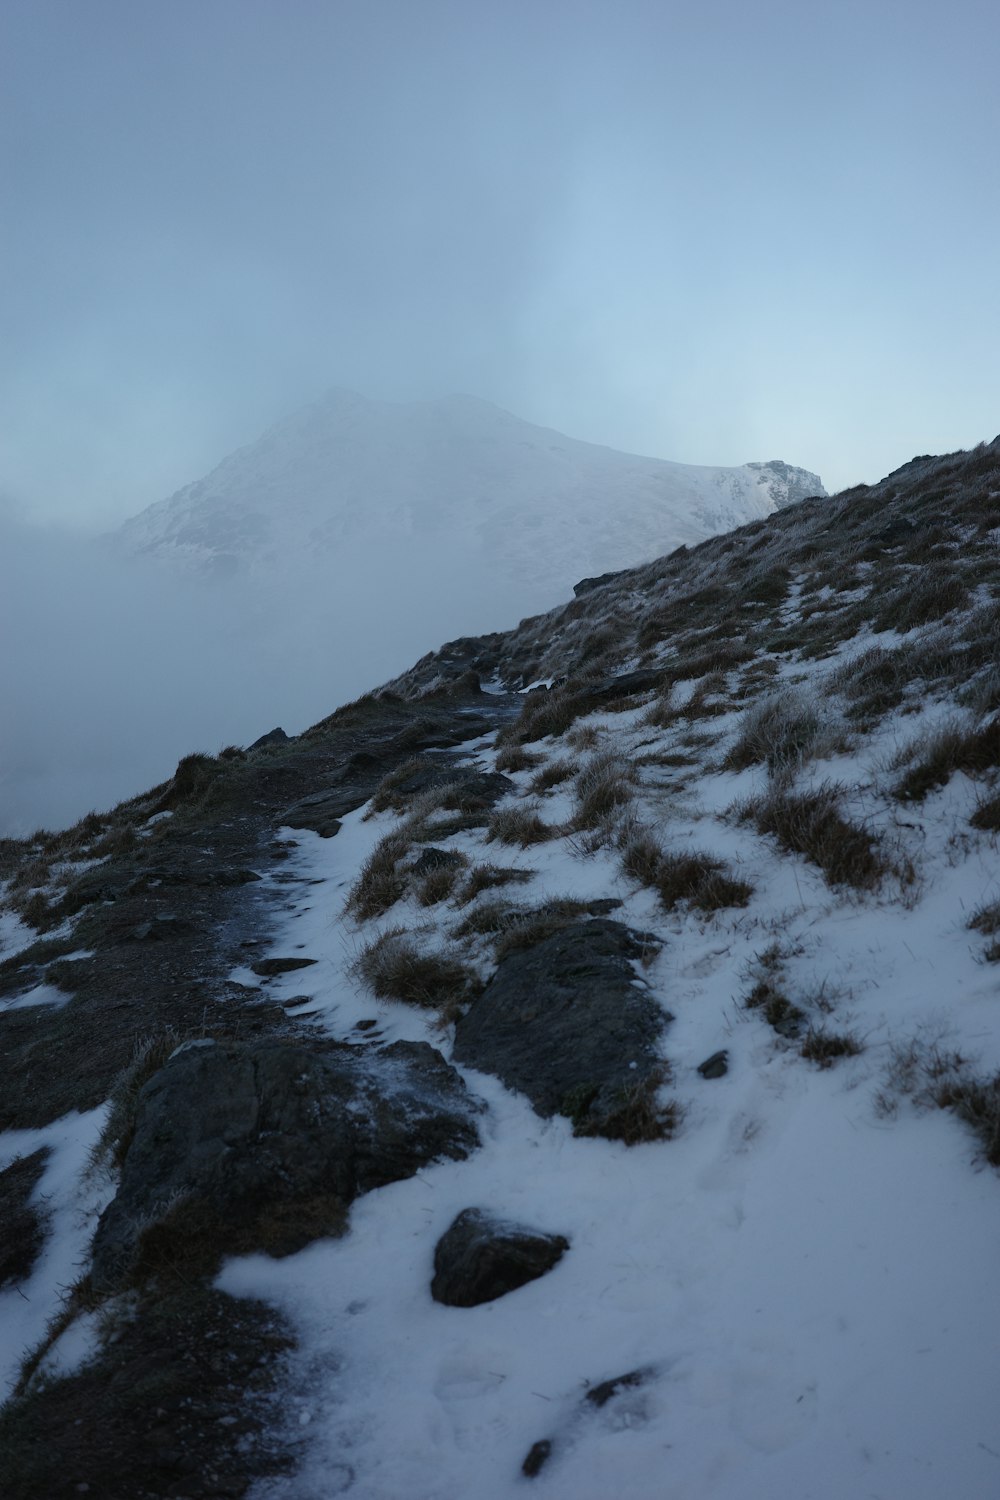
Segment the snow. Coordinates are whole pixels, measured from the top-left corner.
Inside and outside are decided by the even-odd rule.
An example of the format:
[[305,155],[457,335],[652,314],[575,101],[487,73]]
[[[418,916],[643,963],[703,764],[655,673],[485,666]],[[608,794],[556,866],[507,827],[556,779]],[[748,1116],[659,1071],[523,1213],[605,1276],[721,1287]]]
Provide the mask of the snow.
[[[0,1401],[6,1399],[14,1385],[23,1357],[39,1345],[48,1325],[62,1307],[64,1298],[89,1263],[89,1247],[99,1213],[113,1195],[114,1186],[104,1175],[90,1167],[90,1158],[106,1119],[106,1105],[84,1113],[73,1112],[43,1128],[0,1132],[0,1170],[44,1146],[51,1152],[31,1201],[41,1207],[46,1229],[45,1246],[27,1281],[0,1291],[0,1327],[5,1335],[0,1342]],[[71,1324],[55,1356],[54,1368],[65,1374],[95,1350],[94,1323],[89,1319],[78,1330]]]
[[[475,830],[452,838],[448,846],[535,872],[516,897],[532,905],[554,896],[618,896],[621,921],[659,935],[663,946],[641,973],[673,1018],[664,1041],[684,1119],[675,1140],[639,1146],[573,1138],[567,1120],[543,1120],[495,1079],[465,1068],[462,1076],[486,1105],[482,1148],[464,1163],[439,1163],[353,1204],[349,1233],[279,1262],[258,1255],[228,1262],[218,1283],[228,1291],[275,1302],[298,1331],[287,1417],[300,1445],[301,1471],[257,1487],[255,1500],[312,1500],[347,1492],[359,1500],[504,1500],[526,1484],[520,1465],[536,1440],[553,1443],[531,1493],[573,1500],[645,1500],[668,1494],[703,1500],[789,1495],[801,1500],[992,1495],[1000,1490],[1000,1445],[995,1406],[995,1351],[1000,1340],[1000,1196],[996,1172],[980,1163],[974,1141],[952,1117],[902,1104],[892,1119],[877,1104],[893,1046],[917,1036],[958,1048],[988,1071],[1000,1067],[997,969],[982,965],[966,916],[1000,889],[995,842],[965,836],[977,789],[961,775],[903,819],[876,790],[877,769],[914,719],[891,721],[863,748],[805,769],[802,783],[842,780],[867,821],[920,857],[918,885],[865,896],[830,890],[814,866],[783,853],[726,814],[732,803],[767,784],[762,768],[735,775],[711,769],[716,748],[735,727],[736,715],[717,720],[697,780],[642,788],[638,809],[671,847],[697,847],[727,858],[756,889],[747,909],[707,916],[682,909],[667,914],[621,873],[611,850],[585,856],[571,836],[517,851],[484,844]],[[449,1052],[448,1038],[425,1012],[368,997],[349,970],[361,943],[400,923],[433,944],[454,916],[404,902],[358,930],[342,914],[358,866],[396,819],[357,811],[332,841],[296,832],[289,867],[307,884],[291,897],[273,951],[299,950],[320,961],[305,974],[313,1025],[346,1038],[358,1020],[378,1016],[380,1039],[423,1038]],[[572,1246],[552,1273],[499,1300],[471,1310],[437,1306],[429,1292],[435,1243],[459,1211],[473,1205],[568,1237]],[[831,1006],[830,1026],[859,1033],[865,1051],[821,1072],[740,1005],[756,955],[778,941],[790,992]],[[637,713],[588,718],[621,752],[654,738]],[[647,1377],[598,1409],[585,1399],[586,1387],[640,1369]],[[564,784],[539,801],[546,822],[567,818],[573,792]],[[729,1052],[729,1074],[704,1082],[696,1065],[722,1046]],[[268,983],[278,998],[302,992],[302,973]],[[568,753],[559,740],[531,747],[555,759]],[[511,777],[523,794],[534,772]]]
[[[297,413],[224,460],[212,473],[128,521],[118,534],[122,546],[228,576],[248,575],[256,584],[352,559],[372,584],[383,588],[395,557],[432,591],[438,579],[464,608],[460,579],[473,576],[481,605],[507,626],[513,612],[547,609],[581,577],[621,569],[770,513],[790,500],[825,492],[817,475],[776,462],[729,467],[697,466],[623,453],[535,426],[487,402],[465,397],[404,403],[370,400],[342,389]],[[493,628],[493,622],[479,614],[476,629]],[[456,613],[453,635],[466,624]]]

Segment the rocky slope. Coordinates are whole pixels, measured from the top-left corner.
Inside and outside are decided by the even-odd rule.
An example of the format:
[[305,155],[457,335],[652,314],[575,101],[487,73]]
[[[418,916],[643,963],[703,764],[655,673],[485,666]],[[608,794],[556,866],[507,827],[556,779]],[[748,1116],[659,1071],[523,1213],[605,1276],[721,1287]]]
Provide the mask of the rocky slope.
[[295,740],[182,762],[169,784],[64,834],[4,845],[1,1196],[15,1236],[3,1258],[6,1348],[33,1347],[0,1425],[0,1464],[10,1496],[209,1496],[506,1497],[528,1483],[541,1496],[699,1496],[990,1493],[997,1477],[991,1370],[1000,1321],[992,1254],[1000,1228],[1000,556],[1000,440],[968,454],[916,459],[876,486],[798,505],[640,568],[588,581],[571,603],[500,634],[458,640]]

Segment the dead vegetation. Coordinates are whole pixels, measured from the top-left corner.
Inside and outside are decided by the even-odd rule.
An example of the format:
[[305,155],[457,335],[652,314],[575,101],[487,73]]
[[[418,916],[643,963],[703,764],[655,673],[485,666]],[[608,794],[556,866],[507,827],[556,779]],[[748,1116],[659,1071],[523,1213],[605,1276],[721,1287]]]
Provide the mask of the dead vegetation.
[[401,926],[386,931],[362,949],[353,965],[353,972],[377,998],[395,1000],[420,1007],[438,1010],[447,1018],[476,994],[480,986],[475,972],[444,952],[422,948]]
[[489,820],[486,833],[486,842],[496,842],[506,845],[526,848],[532,845],[548,841],[559,836],[561,831],[558,827],[544,823],[536,807],[513,806],[496,810]]
[[766,797],[747,805],[743,815],[753,820],[759,833],[773,837],[782,849],[803,856],[819,868],[830,886],[846,886],[857,891],[872,891],[890,873],[901,874],[901,878],[912,879],[912,872],[896,868],[882,850],[878,836],[844,818],[839,805],[844,790],[836,784],[826,783],[807,792],[797,793],[776,786]]
[[905,1044],[896,1044],[892,1047],[882,1086],[876,1097],[876,1112],[886,1118],[897,1114],[901,1099],[908,1099],[918,1108],[938,1108],[950,1111],[970,1129],[979,1144],[986,1161],[994,1167],[1000,1166],[1000,1074],[983,1078],[974,1072],[971,1060],[960,1052],[946,1047],[940,1037],[922,1033]]
[[909,768],[894,788],[894,796],[900,801],[921,801],[931,792],[947,784],[954,773],[960,771],[970,776],[982,775],[1000,766],[1000,714],[974,729],[957,721],[939,729],[928,739],[918,739],[903,751],[899,759],[900,764],[910,763]]

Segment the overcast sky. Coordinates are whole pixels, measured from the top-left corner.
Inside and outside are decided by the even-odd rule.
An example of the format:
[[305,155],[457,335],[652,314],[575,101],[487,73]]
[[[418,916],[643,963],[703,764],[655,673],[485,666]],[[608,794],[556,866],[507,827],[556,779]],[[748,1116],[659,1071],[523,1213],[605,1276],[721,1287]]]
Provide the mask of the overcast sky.
[[5,0],[0,11],[0,257],[0,496],[28,516],[106,525],[167,494],[333,383],[396,399],[469,391],[578,437],[688,462],[733,463],[779,456],[819,471],[830,488],[876,478],[915,453],[965,446],[1000,432],[1000,92],[996,85],[1000,8],[986,0],[683,0]]

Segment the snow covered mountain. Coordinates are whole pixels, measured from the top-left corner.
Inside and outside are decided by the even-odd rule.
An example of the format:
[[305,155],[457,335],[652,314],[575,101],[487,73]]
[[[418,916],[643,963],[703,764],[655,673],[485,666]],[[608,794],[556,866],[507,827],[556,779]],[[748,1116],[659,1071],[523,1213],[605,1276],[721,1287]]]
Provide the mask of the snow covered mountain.
[[428,583],[470,567],[506,580],[515,609],[547,608],[583,574],[630,566],[765,515],[795,500],[825,493],[818,476],[778,461],[731,467],[693,466],[619,452],[533,425],[488,402],[465,396],[403,404],[371,400],[346,390],[337,390],[270,429],[259,441],[228,456],[213,472],[125,523],[119,537],[128,550],[178,559],[196,569],[227,575],[242,573],[259,582],[304,564],[339,563],[346,556],[373,575],[386,551],[404,551]]
[[996,1494],[1000,1199],[1000,439],[971,452],[914,460],[877,485],[806,503],[616,577],[509,631],[456,641],[297,736],[183,759],[170,780],[69,830],[0,842],[0,1401],[3,1500],[193,1500],[242,1495],[259,1500],[568,1500],[712,1500],[987,1497]]

